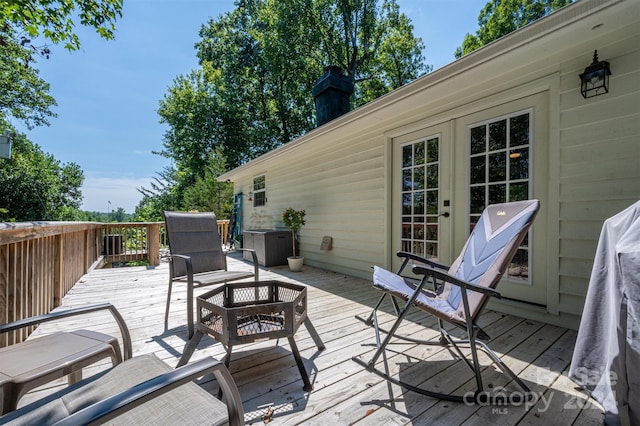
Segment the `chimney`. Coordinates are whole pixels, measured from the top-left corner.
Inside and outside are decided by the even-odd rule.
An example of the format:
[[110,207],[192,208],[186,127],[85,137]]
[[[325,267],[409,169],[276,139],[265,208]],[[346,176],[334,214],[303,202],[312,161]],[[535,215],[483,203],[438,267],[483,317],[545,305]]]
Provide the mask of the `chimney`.
[[341,69],[336,66],[328,66],[324,68],[325,72],[316,83],[312,91],[315,100],[316,112],[316,119],[318,127],[350,111],[350,97],[354,90],[354,86],[347,76],[343,74]]

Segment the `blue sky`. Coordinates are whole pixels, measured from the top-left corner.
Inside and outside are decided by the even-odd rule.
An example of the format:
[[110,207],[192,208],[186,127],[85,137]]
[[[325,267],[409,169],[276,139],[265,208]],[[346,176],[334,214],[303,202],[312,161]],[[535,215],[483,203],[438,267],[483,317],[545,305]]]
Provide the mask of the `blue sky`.
[[[76,28],[82,44],[81,51],[69,52],[55,45],[50,60],[40,59],[37,65],[42,78],[51,84],[50,92],[59,105],[53,109],[59,116],[51,120],[51,126],[28,130],[14,122],[17,128],[63,163],[76,162],[85,173],[82,210],[99,211],[121,207],[131,214],[142,197],[136,188],[146,187],[170,161],[151,153],[162,148],[162,136],[166,129],[156,112],[159,103],[176,76],[188,73],[198,66],[194,48],[200,27],[209,20],[234,8],[233,0],[125,0],[122,18],[117,21],[116,40],[107,41],[100,38],[92,30],[81,27]],[[478,14],[488,0],[397,0],[401,10],[410,17],[414,25],[414,34],[424,41],[426,62],[438,69],[454,60],[453,53],[461,43],[466,33],[476,33]]]

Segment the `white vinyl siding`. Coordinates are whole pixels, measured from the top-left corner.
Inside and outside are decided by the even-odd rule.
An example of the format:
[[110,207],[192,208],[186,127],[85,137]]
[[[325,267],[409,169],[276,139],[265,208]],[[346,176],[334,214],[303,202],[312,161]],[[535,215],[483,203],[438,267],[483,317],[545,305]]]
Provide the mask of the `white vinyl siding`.
[[[355,110],[221,177],[233,179],[236,192],[249,193],[253,177],[264,173],[268,178],[268,206],[253,208],[249,202],[244,204],[244,228],[281,228],[280,212],[289,207],[307,210],[307,224],[300,231],[301,251],[309,265],[369,279],[371,264],[390,266],[401,241],[397,234],[399,203],[392,198],[395,175],[394,139],[406,143],[420,138],[402,139],[409,134],[432,135],[431,128],[445,129],[441,152],[446,152],[455,167],[440,166],[441,179],[447,186],[440,189],[440,198],[451,201],[449,218],[441,224],[440,255],[446,240],[446,255],[458,253],[468,234],[468,163],[466,131],[470,125],[531,108],[535,126],[531,151],[535,159],[529,185],[530,196],[541,200],[541,209],[532,228],[532,287],[545,283],[532,307],[500,305],[502,311],[568,327],[578,327],[598,239],[604,221],[640,198],[640,2],[582,0]],[[580,93],[578,75],[590,64],[594,49],[611,65],[610,93],[585,100]],[[322,236],[333,236],[333,250],[320,251]]]

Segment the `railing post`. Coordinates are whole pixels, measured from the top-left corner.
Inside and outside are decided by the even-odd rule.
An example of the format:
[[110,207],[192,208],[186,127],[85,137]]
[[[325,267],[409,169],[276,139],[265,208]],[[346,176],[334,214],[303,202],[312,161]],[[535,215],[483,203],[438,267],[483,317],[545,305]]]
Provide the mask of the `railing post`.
[[156,266],[160,264],[160,223],[152,223],[147,226],[147,250],[148,260],[150,264]]
[[64,275],[64,234],[55,235],[55,241],[54,248],[56,252],[54,257],[55,261],[54,266],[53,299],[53,306],[55,307],[59,306],[64,295],[63,289]]

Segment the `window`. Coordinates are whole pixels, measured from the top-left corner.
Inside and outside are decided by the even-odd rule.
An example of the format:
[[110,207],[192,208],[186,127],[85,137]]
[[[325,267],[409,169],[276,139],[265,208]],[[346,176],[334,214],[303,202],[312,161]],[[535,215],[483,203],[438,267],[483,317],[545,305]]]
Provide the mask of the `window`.
[[257,207],[266,205],[266,182],[265,175],[260,175],[262,176],[254,177],[253,182],[253,207]]
[[[471,126],[469,132],[469,219],[470,229],[473,229],[485,207],[492,204],[525,200],[530,198],[530,177],[531,117],[531,112],[519,113]],[[529,282],[529,239],[527,235],[508,270],[509,278]]]
[[402,250],[408,252],[431,259],[438,258],[438,233],[439,173],[439,147],[440,137],[436,136],[402,146],[402,177],[401,181],[402,207],[402,221],[401,244]]

